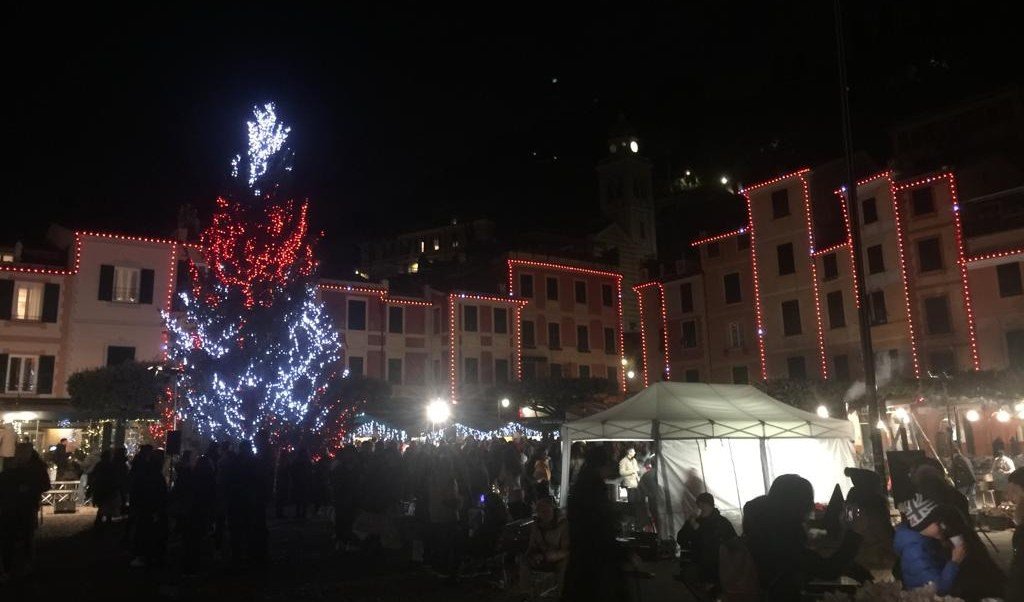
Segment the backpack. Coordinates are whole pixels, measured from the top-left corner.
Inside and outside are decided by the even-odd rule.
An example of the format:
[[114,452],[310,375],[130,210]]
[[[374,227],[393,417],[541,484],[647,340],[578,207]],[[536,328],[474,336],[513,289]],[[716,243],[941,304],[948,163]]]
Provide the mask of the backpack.
[[719,548],[719,569],[721,588],[721,600],[727,602],[753,602],[761,599],[761,592],[756,565],[747,545],[746,539],[742,537],[735,537],[721,544]]

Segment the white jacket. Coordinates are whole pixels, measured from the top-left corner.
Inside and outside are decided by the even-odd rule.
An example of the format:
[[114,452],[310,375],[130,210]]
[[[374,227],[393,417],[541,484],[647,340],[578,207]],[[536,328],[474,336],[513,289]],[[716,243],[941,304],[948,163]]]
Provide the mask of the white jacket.
[[622,486],[630,489],[637,488],[639,483],[639,465],[635,458],[624,457],[619,463],[619,474],[622,479]]

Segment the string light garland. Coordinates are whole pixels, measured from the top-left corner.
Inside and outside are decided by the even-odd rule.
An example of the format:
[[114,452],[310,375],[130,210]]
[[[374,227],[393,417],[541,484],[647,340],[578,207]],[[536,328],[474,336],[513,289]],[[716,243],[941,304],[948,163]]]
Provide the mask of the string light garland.
[[808,257],[812,285],[813,299],[815,308],[816,330],[820,364],[821,377],[826,380],[829,378],[820,295],[817,273],[817,264],[814,254],[814,233],[812,221],[812,212],[808,181],[805,173],[801,173],[799,177],[801,184],[804,203],[805,223],[807,229],[808,245],[809,252]]
[[644,368],[644,379],[645,387],[648,386],[647,349],[645,324],[646,318],[643,306],[643,291],[654,286],[658,289],[660,306],[662,335],[661,340],[664,357],[664,380],[671,380],[670,347],[668,333],[667,315],[664,285],[657,280],[633,286],[633,289],[638,298],[640,313],[641,339]]
[[742,235],[747,232],[747,227],[741,227],[735,230],[694,240],[690,244],[691,247],[696,247],[715,242]]
[[804,175],[810,172],[810,168],[801,168],[801,169],[754,185],[740,189],[739,193],[745,195],[754,190],[770,186],[791,178]]
[[1024,255],[1024,248],[1014,249],[989,253],[965,258],[966,263],[970,263],[1002,258],[1019,255]]
[[841,249],[849,248],[849,242],[842,242],[820,250],[814,250],[811,254],[812,257],[820,257],[827,254],[831,253],[836,252]]
[[351,441],[358,439],[362,439],[371,438],[384,441],[394,441],[403,442],[409,439],[407,432],[401,429],[395,428],[373,419],[358,426],[347,433],[346,438]]
[[907,264],[905,254],[902,219],[898,194],[899,188],[890,177],[889,184],[894,216],[894,220],[897,237],[897,250],[904,295],[904,301],[908,331],[911,348],[911,355],[914,378],[921,378],[920,365],[913,319]]
[[456,333],[456,296],[453,292],[448,294],[449,340],[449,358],[450,402],[457,405],[457,378],[456,374],[457,366]]

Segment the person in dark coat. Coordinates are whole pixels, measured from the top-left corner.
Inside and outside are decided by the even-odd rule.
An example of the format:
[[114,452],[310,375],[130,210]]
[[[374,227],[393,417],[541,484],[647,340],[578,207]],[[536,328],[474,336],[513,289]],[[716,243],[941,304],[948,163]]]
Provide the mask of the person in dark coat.
[[753,500],[763,507],[760,518],[745,534],[750,552],[756,565],[761,588],[767,601],[799,600],[804,586],[813,579],[835,580],[849,570],[857,553],[862,539],[863,521],[858,520],[844,533],[836,551],[830,557],[823,557],[807,547],[807,535],[805,523],[814,506],[813,487],[809,481],[794,473],[776,477],[767,495]]
[[162,562],[162,548],[165,537],[163,531],[166,527],[165,518],[167,487],[162,472],[162,457],[150,445],[143,445],[133,460],[129,474],[130,500],[130,513],[135,529],[132,548],[134,556],[130,566],[137,567],[157,565]]
[[721,544],[737,536],[732,524],[722,516],[716,507],[714,497],[705,491],[696,497],[697,512],[689,518],[677,535],[677,542],[681,548],[692,552],[698,568],[698,574],[701,581],[716,588],[719,582],[719,548]]
[[89,475],[89,483],[90,495],[93,504],[97,509],[94,525],[98,527],[111,522],[115,516],[120,515],[121,497],[121,487],[117,468],[114,463],[111,450],[107,449],[102,452],[99,461]]
[[28,442],[23,442],[16,445],[14,456],[5,462],[4,471],[0,473],[0,578],[6,578],[4,571],[10,573],[27,572],[31,569],[32,551],[32,539],[36,528],[42,494],[51,487],[46,465]]
[[609,496],[605,480],[618,476],[617,465],[604,445],[593,444],[586,447],[585,460],[569,493],[568,508],[570,552],[565,574],[562,599],[567,602],[590,602],[621,601],[629,598],[625,572],[629,559],[625,549],[616,542],[620,518]]
[[911,473],[911,480],[916,492],[926,499],[930,499],[943,506],[950,506],[960,512],[964,521],[969,519],[969,505],[966,497],[947,481],[942,465],[936,460],[929,458],[925,458],[916,465]]

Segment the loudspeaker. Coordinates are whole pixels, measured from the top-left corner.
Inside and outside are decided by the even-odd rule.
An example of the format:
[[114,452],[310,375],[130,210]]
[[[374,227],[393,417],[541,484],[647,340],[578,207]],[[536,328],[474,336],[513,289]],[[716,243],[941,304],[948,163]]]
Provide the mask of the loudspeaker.
[[908,451],[891,451],[886,453],[889,465],[892,487],[893,500],[897,504],[912,498],[914,494],[914,489],[910,479],[910,471],[914,464],[925,457],[925,453],[920,450],[912,450]]
[[182,432],[179,430],[170,430],[166,432],[166,445],[165,447],[167,455],[177,455],[181,453],[182,437]]

